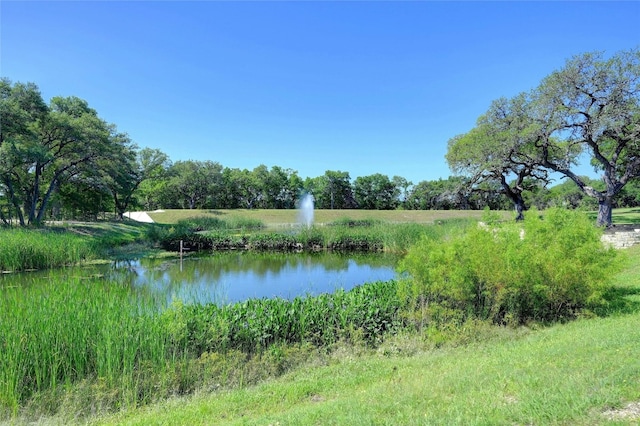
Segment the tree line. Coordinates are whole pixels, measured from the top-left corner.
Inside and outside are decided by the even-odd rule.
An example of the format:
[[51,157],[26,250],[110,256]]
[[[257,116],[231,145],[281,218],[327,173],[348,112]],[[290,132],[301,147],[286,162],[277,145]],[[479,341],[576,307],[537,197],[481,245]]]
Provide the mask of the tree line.
[[[543,80],[538,88],[510,99],[495,100],[470,131],[449,140],[446,159],[454,175],[444,179],[414,183],[400,176],[391,177],[378,173],[352,179],[348,172],[328,170],[321,176],[301,178],[296,170],[260,165],[252,170],[225,167],[214,161],[173,161],[159,149],[140,148],[113,124],[105,122],[86,101],[77,97],[54,97],[47,105],[35,84],[0,79],[0,222],[6,224],[35,225],[51,219],[95,219],[109,211],[121,219],[127,210],[170,208],[193,209],[294,209],[303,194],[312,193],[317,209],[507,209],[514,205],[519,219],[525,209],[532,206],[542,209],[552,206],[599,209],[598,224],[610,225],[612,207],[632,207],[640,204],[640,50],[634,49],[604,60],[600,53],[589,53],[570,59],[563,68]],[[575,173],[575,166],[586,155],[603,178],[595,180]],[[551,173],[567,178],[561,183],[551,187]]]

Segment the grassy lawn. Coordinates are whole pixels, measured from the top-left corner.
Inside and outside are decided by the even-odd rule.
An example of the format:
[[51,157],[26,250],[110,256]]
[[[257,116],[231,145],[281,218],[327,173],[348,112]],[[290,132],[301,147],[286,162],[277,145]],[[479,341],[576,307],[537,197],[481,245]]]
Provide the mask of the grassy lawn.
[[[640,208],[636,208],[614,209],[613,214],[613,220],[614,224],[640,224]],[[593,213],[594,220],[597,216],[597,213]]]
[[[481,218],[483,211],[437,210],[392,210],[388,211],[380,210],[326,210],[316,209],[314,213],[314,222],[318,224],[330,223],[339,219],[348,218],[356,220],[365,219],[371,219],[395,222],[433,223],[438,220],[461,218]],[[274,226],[298,223],[298,211],[293,209],[286,210],[264,209],[238,209],[236,210],[167,210],[160,212],[149,212],[149,216],[158,223],[170,224],[186,218],[205,216],[210,216],[222,219],[230,219],[235,216],[263,221],[266,226]],[[514,215],[510,212],[502,212],[507,220]]]
[[625,299],[613,306],[614,313],[608,317],[584,319],[539,330],[478,327],[469,331],[469,339],[462,345],[437,348],[430,348],[416,336],[395,337],[374,352],[354,354],[346,350],[321,363],[297,370],[282,377],[253,387],[174,400],[103,419],[99,424],[188,424],[193,425],[224,424],[237,425],[360,424],[459,424],[463,425],[564,424],[569,425],[638,424],[640,417],[628,417],[633,410],[623,411],[627,404],[640,402],[640,246],[629,250],[630,259],[627,269],[617,276],[616,286]]

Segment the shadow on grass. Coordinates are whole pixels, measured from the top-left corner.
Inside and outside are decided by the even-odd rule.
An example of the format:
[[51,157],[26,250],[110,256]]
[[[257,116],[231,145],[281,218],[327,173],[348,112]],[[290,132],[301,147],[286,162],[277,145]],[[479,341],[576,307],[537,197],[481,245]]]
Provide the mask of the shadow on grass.
[[615,315],[621,315],[632,314],[640,312],[640,288],[630,288],[612,287],[604,295],[607,305],[595,310],[596,315],[603,317]]

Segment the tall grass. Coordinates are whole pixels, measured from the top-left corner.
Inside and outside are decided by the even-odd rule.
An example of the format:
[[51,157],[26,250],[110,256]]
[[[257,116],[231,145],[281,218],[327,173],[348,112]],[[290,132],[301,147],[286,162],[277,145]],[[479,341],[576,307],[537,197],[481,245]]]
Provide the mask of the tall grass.
[[63,232],[54,232],[49,230],[27,229],[0,229],[0,271],[15,271],[33,269],[40,269],[75,264],[95,256],[90,239],[80,235]]
[[118,284],[92,280],[73,279],[63,281],[52,280],[46,284],[34,283],[26,288],[12,287],[0,289],[0,354],[0,406],[15,413],[22,402],[39,393],[70,385],[89,378],[98,378],[107,384],[133,396],[122,398],[124,403],[141,399],[137,385],[138,373],[149,366],[162,366],[166,353],[163,333],[157,320],[157,307],[155,301],[143,298],[133,298],[127,288]]
[[393,224],[378,220],[357,219],[343,218],[326,226],[316,226],[285,232],[266,232],[259,227],[231,228],[218,218],[196,218],[181,222],[174,226],[160,225],[153,230],[151,238],[160,243],[166,250],[177,251],[180,246],[180,240],[190,250],[214,250],[237,249],[270,250],[315,250],[322,249],[342,251],[359,251],[404,253],[424,236],[431,239],[440,239],[447,235],[461,233],[476,221],[471,219],[457,219],[443,220],[433,224],[401,223]]
[[[327,347],[341,340],[375,344],[389,331],[397,327],[398,300],[394,282],[366,284],[351,290],[291,300],[275,299],[257,299],[222,307],[214,305],[174,305],[166,307],[148,297],[131,291],[124,283],[78,278],[52,278],[46,282],[32,282],[20,287],[0,287],[0,418],[17,415],[30,406],[32,416],[55,414],[67,400],[81,400],[72,410],[81,411],[96,405],[105,406],[102,412],[125,406],[133,407],[175,394],[192,392],[205,382],[217,381],[218,386],[227,386],[227,382],[246,383],[248,379],[229,378],[242,376],[247,368],[286,371],[287,357],[278,353],[297,353],[296,347]],[[220,375],[212,379],[201,374]],[[259,372],[252,375],[262,377]]]

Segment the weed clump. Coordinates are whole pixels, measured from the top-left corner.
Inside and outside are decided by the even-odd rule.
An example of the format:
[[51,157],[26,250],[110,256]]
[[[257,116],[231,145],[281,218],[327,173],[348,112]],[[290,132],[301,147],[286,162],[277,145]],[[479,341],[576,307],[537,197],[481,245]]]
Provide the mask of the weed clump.
[[524,324],[530,322],[552,322],[574,318],[605,303],[604,296],[610,278],[620,265],[619,255],[614,249],[606,248],[600,241],[602,231],[594,226],[584,214],[560,209],[553,209],[546,212],[543,218],[533,213],[522,223],[495,223],[490,226],[480,226],[446,240],[438,241],[425,238],[410,250],[398,267],[405,277],[399,284],[399,295],[406,305],[406,313],[417,325],[459,324],[469,319],[485,319],[497,324]]

